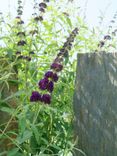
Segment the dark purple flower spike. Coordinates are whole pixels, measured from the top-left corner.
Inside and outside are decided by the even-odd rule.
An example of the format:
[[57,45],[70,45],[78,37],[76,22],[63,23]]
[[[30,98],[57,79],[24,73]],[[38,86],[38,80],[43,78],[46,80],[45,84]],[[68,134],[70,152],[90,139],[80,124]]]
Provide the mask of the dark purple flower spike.
[[47,86],[47,89],[51,94],[54,88],[54,84],[53,81],[50,81]]
[[45,77],[48,78],[50,78],[52,81],[57,82],[58,80],[58,75],[57,74],[52,72],[53,71],[49,71],[45,73]]
[[47,4],[42,2],[42,3],[39,4],[39,7],[44,8],[48,7],[47,6]]
[[44,102],[46,104],[50,104],[51,102],[51,96],[48,94],[43,94],[42,97],[42,102]]
[[30,96],[30,101],[33,102],[42,101],[41,93],[40,95],[39,92],[35,91],[33,91],[31,97]]
[[[70,50],[72,45],[73,40],[74,42],[74,38],[78,33],[78,28],[75,28],[70,35],[67,40],[64,44],[57,56],[54,60],[50,67],[51,69],[51,70],[46,72],[43,79],[40,80],[38,84],[40,90],[46,90],[50,93],[52,93],[52,92],[54,88],[54,82],[57,82],[58,81],[58,77],[57,72],[59,72],[63,69],[62,60],[63,62],[63,57],[67,57],[68,55],[68,50]],[[43,94],[40,99],[41,99],[42,102],[46,104],[50,104],[51,102],[51,95],[49,94]],[[33,102],[36,99],[38,101],[36,97],[39,97],[40,94],[36,92],[37,93],[33,93],[30,99],[32,100],[29,100]],[[45,8],[45,3],[40,3],[40,5],[38,6]]]
[[48,86],[49,80],[46,78],[42,79],[41,79],[38,84],[39,88],[42,90],[46,90],[47,88],[47,84]]
[[56,71],[57,72],[59,72],[63,69],[63,65],[58,63],[52,63],[51,68],[52,69]]

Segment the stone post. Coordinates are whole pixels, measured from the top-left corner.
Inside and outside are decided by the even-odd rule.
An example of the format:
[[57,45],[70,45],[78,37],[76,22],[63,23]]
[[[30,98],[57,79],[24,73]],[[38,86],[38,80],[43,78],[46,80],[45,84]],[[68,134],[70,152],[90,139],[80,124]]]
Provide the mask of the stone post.
[[[77,148],[79,148],[85,152],[87,156],[117,156],[117,53],[110,53],[101,52],[97,53],[86,53],[78,54],[77,72],[75,86],[74,102],[73,104],[75,116],[75,132],[78,137],[78,143]],[[78,153],[76,149],[75,154],[77,156],[81,156],[83,155]]]

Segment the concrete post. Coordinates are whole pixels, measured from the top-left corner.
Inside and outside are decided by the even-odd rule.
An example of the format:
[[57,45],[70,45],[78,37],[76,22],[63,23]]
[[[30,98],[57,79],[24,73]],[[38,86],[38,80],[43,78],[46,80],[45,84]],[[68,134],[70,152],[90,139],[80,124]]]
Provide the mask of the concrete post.
[[[87,156],[117,156],[117,53],[109,53],[102,52],[98,53],[88,53],[78,54],[77,73],[75,85],[74,103],[73,104],[75,116],[75,132],[78,137],[78,143],[77,148],[81,149],[85,152]],[[76,151],[76,156],[80,156],[79,152]]]

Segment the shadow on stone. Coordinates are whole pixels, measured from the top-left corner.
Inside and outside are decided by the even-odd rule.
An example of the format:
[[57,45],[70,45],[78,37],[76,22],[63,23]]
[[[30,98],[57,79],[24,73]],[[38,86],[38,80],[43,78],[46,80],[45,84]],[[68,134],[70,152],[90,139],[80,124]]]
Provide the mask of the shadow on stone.
[[[75,85],[74,103],[73,104],[75,116],[75,132],[79,139],[78,140],[78,145],[77,147],[81,149],[85,152],[87,156],[116,156],[117,154],[117,54],[115,53],[109,53],[101,52],[99,53],[92,53],[78,54],[77,73]],[[78,152],[76,150],[76,156],[80,156]]]

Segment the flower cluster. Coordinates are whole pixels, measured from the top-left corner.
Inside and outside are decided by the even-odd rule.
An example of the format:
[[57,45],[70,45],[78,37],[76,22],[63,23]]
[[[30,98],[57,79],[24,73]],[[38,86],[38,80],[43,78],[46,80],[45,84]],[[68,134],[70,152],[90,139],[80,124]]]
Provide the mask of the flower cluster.
[[72,44],[72,43],[74,40],[74,39],[78,33],[78,28],[75,28],[67,39],[67,40],[64,44],[62,48],[60,50],[50,67],[51,70],[50,70],[45,73],[44,78],[40,80],[38,84],[38,88],[42,91],[46,90],[49,93],[45,94],[41,94],[37,91],[33,91],[31,96],[30,99],[31,102],[35,102],[39,101],[44,103],[46,104],[50,104],[51,102],[51,95],[53,91],[54,87],[54,83],[57,82],[59,77],[58,78],[58,74],[63,68],[63,63],[62,65],[63,59],[63,58],[68,56],[68,51],[71,50]]
[[24,30],[23,29],[22,24],[24,24],[24,22],[21,17],[23,13],[23,9],[22,2],[21,0],[18,0],[18,6],[16,20],[18,30],[21,30],[17,32],[18,41],[17,42],[17,48],[16,55],[18,59],[22,59],[27,61],[31,61],[31,56],[30,55],[33,54],[34,54],[34,52],[30,52],[29,54],[29,56],[26,56],[22,55],[23,46],[25,46],[27,44],[25,39],[26,35]]
[[[24,24],[24,22],[21,18],[22,12],[23,14],[22,9],[22,4],[21,6],[22,1],[20,0],[18,0],[18,16],[16,17],[18,26],[20,27],[20,32],[17,33],[18,38],[19,36],[19,41],[17,42],[18,50],[16,53],[16,54],[18,57],[18,59],[22,59],[27,61],[31,61],[31,55],[35,53],[33,51],[29,52],[29,56],[26,56],[22,55],[22,50],[24,45],[25,46],[27,44],[25,40],[25,36],[26,36],[24,31],[21,31],[21,24]],[[34,7],[35,11],[37,8],[39,12],[40,11],[41,14],[38,16],[36,12],[32,15],[34,15],[34,21],[36,22],[41,21],[43,20],[42,13],[44,13],[46,8],[47,8],[47,4],[46,3],[50,1],[47,0],[43,0],[45,1],[38,4],[39,3],[35,3]],[[38,29],[34,29],[29,32],[32,36],[36,34],[38,34]]]
[[98,47],[102,48],[105,44],[105,43],[107,40],[111,40],[111,36],[109,35],[105,35],[102,41],[99,42]]
[[18,9],[17,10],[18,16],[21,16],[23,14],[23,10],[22,1],[20,0],[18,0]]
[[[23,48],[19,48],[25,46],[27,44],[25,40],[21,38],[24,37],[25,37],[25,32],[18,32],[17,35],[20,39],[17,43],[18,49],[22,49]],[[16,56],[17,54],[18,59],[22,59],[27,61],[31,61],[31,59],[30,54],[34,54],[34,52],[30,52],[29,55],[29,56],[22,55],[22,54],[21,50],[19,51],[20,50],[16,51]]]
[[18,59],[22,59],[27,61],[31,61],[31,57],[29,56],[25,56],[17,53],[19,53],[17,50],[16,54],[18,55]]
[[[33,16],[34,22],[36,22],[36,23],[40,21],[40,22],[43,21],[43,14],[44,14],[47,7],[47,4],[46,3],[50,1],[48,0],[42,0],[44,1],[38,4],[36,1],[33,8],[34,9],[34,13],[32,14]],[[33,36],[37,34],[38,34],[38,30],[36,27],[34,30],[34,26],[33,29],[28,33],[31,34]]]
[[18,4],[17,15],[16,20],[18,25],[20,25],[24,24],[24,22],[21,18],[22,13],[23,15],[23,10],[22,1],[20,0],[18,0]]
[[51,96],[49,94],[45,94],[41,95],[39,92],[35,91],[33,93],[32,91],[32,96],[30,98],[31,103],[32,102],[36,102],[40,101],[45,103],[46,104],[50,104],[51,100]]
[[38,34],[38,30],[34,29],[35,30],[31,30],[30,33],[32,36],[36,34]]
[[18,41],[17,45],[19,46],[23,46],[27,43],[23,40],[19,40],[21,41]]
[[69,37],[68,37],[66,42],[64,44],[62,48],[61,48],[59,53],[58,54],[56,59],[60,60],[60,58],[65,57],[69,56],[68,55],[68,51],[71,50],[72,46],[72,44],[74,41],[74,39],[78,33],[78,28],[75,28],[71,33]]
[[17,24],[21,25],[24,24],[24,21],[18,16],[15,18],[18,19],[17,22]]
[[47,4],[45,4],[49,2],[49,0],[44,0],[44,1],[38,4],[39,3],[35,3],[34,8],[34,9],[38,9],[40,13],[40,14],[39,16],[36,12],[32,14],[35,16],[34,19],[36,22],[41,21],[43,21],[43,13],[45,13],[45,9],[47,8]]
[[29,52],[29,56],[22,55],[21,52],[22,51],[17,51],[16,54],[19,60],[20,59],[28,61],[31,61],[31,55],[32,55],[36,54],[32,51]]
[[[101,48],[104,46],[107,40],[111,40],[113,35],[114,36],[115,36],[117,31],[117,29],[116,29],[110,33],[112,34],[110,35],[108,35],[108,34],[104,36],[102,41],[99,42],[98,47]],[[115,23],[115,21],[117,17],[117,12],[116,12],[113,17],[113,19],[109,22],[111,23]],[[112,29],[112,25],[111,26],[110,24],[109,29]]]
[[52,71],[53,70],[50,70],[46,72],[43,79],[41,79],[38,83],[38,88],[42,91],[46,90],[49,92],[46,94],[40,94],[40,93],[36,91],[32,92],[32,94],[30,98],[31,103],[32,102],[36,102],[39,101],[44,103],[46,104],[50,104],[51,102],[51,93],[53,92],[54,86],[54,82],[57,82],[58,81],[58,77],[57,73]]
[[[117,18],[117,11],[116,11],[113,17],[113,22],[114,24]],[[112,35],[115,36],[117,35],[117,29],[116,28],[112,31]],[[112,21],[111,22],[112,24]]]

